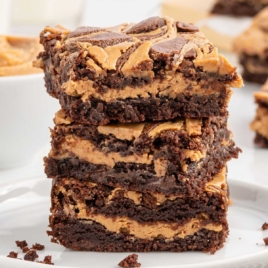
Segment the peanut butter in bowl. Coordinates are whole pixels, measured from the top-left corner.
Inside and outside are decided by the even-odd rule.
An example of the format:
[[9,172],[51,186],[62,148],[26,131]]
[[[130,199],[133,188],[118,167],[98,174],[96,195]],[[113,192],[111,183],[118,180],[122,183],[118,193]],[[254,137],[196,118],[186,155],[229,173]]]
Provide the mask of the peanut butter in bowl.
[[39,38],[35,37],[30,37],[8,36],[0,36],[0,76],[12,76],[29,74],[40,73],[40,69],[32,67],[32,63],[35,59],[38,54],[42,49],[42,47],[39,43]]

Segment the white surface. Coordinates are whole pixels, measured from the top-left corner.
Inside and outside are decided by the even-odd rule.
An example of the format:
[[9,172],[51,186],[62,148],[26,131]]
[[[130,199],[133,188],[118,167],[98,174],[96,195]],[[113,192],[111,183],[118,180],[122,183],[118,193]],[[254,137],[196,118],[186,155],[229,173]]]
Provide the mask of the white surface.
[[[234,160],[229,163],[229,179],[233,204],[230,208],[228,217],[230,225],[230,235],[224,248],[213,255],[189,252],[183,253],[139,253],[139,259],[143,267],[182,267],[195,268],[202,267],[206,268],[213,267],[219,268],[224,267],[268,267],[268,247],[264,247],[263,238],[268,236],[268,231],[261,231],[261,225],[268,220],[268,190],[267,186],[268,162],[268,150],[255,148],[252,142],[254,134],[249,129],[249,122],[253,119],[255,107],[252,96],[253,89],[259,86],[247,85],[244,89],[236,90],[230,104],[230,127],[234,132],[237,145],[244,149],[238,160]],[[129,254],[127,253],[109,253],[77,252],[68,250],[58,245],[50,243],[50,238],[46,236],[50,201],[49,196],[51,181],[43,176],[42,157],[48,153],[49,145],[40,151],[30,165],[15,169],[0,172],[0,268],[19,267],[44,267],[40,264],[10,259],[5,257],[10,251],[17,250],[14,240],[26,239],[30,244],[37,242],[45,244],[46,250],[40,253],[40,260],[46,255],[52,255],[56,267],[84,267],[115,268],[117,263]],[[247,183],[259,183],[261,186]],[[24,256],[20,252],[19,257]]]
[[243,32],[250,26],[252,22],[252,18],[250,17],[240,17],[238,18],[229,16],[219,15],[214,15],[198,22],[195,24],[199,27],[206,26],[212,29],[216,32],[220,33],[227,36],[235,37],[239,35]]
[[160,6],[161,0],[97,0],[99,1],[92,0],[88,0],[85,7],[82,18],[81,25],[100,26],[98,27],[114,26],[120,24],[124,22],[139,22],[149,17],[159,15]]
[[47,95],[44,85],[43,74],[33,74],[31,75],[27,75],[4,77],[0,77],[0,124],[1,128],[0,133],[0,169],[17,166],[27,162],[32,159],[37,152],[49,141],[49,134],[48,127],[53,124],[52,119],[55,113],[59,108],[58,102]]

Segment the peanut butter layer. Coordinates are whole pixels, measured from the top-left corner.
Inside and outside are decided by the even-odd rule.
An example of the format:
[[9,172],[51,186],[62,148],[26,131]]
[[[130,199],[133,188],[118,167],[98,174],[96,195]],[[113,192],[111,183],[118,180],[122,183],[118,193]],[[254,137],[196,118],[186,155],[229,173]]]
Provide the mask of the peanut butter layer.
[[[214,176],[212,181],[206,183],[205,188],[205,192],[219,193],[222,197],[221,198],[228,204],[227,189],[227,185],[226,178],[227,174],[226,172],[226,168],[223,168],[221,172]],[[118,187],[113,189],[111,193],[106,197],[105,204],[108,205],[113,201],[113,199],[123,194],[124,198],[132,200],[136,206],[142,205],[142,202],[145,198],[145,194],[141,192],[135,191],[129,191]],[[155,202],[156,207],[161,205],[168,200],[173,201],[184,196],[180,195],[170,195],[170,196],[158,193],[151,192],[153,193],[146,193],[146,196],[150,195]],[[57,195],[61,192],[64,195],[68,197],[72,195],[72,191],[67,191],[65,186],[73,183],[71,178],[64,180],[64,186],[57,186],[55,192]],[[80,204],[80,206],[75,205],[69,206],[69,210],[81,209],[79,208],[84,205],[82,205],[82,201],[72,196],[71,199],[75,201],[75,204]],[[98,184],[90,182],[83,182],[83,185],[92,191],[93,189],[98,187]],[[83,187],[82,185],[79,186]]]
[[109,231],[117,233],[121,233],[123,230],[134,236],[138,238],[151,240],[157,237],[162,237],[165,239],[169,239],[184,238],[187,236],[192,235],[204,228],[204,229],[211,230],[217,232],[222,231],[222,224],[218,223],[205,223],[207,222],[195,218],[191,220],[186,224],[182,225],[176,224],[169,224],[157,222],[153,224],[142,224],[132,220],[125,217],[114,217],[110,218],[102,215],[94,215],[84,216],[81,212],[81,219],[86,219],[95,221],[103,226]]
[[[181,92],[186,92],[190,88],[196,93],[210,94],[219,90],[224,90],[225,85],[228,91],[230,87],[242,87],[242,78],[235,72],[236,68],[231,65],[205,37],[196,27],[190,24],[175,21],[171,18],[152,17],[137,24],[126,24],[113,28],[81,27],[71,33],[68,29],[46,27],[41,34],[41,39],[46,51],[34,64],[38,67],[45,68],[46,74],[53,73],[50,77],[59,89],[72,96],[80,96],[85,102],[90,96],[107,101],[117,99],[136,98],[159,94],[173,98]],[[55,53],[47,44],[55,39],[55,49],[62,53]],[[202,90],[202,83],[192,83],[192,81],[202,80],[206,86],[206,90]],[[51,67],[58,70],[59,76],[51,71]],[[51,62],[57,64],[58,60],[62,63],[58,66],[51,66]],[[56,57],[57,61],[51,61],[47,57]],[[209,77],[211,82],[206,83]]]
[[[169,121],[160,123],[151,124],[150,128],[148,132],[149,137],[154,138],[164,131],[169,130],[182,130],[187,132],[189,136],[196,135],[202,135],[202,119],[193,119],[187,118],[185,119],[181,119],[173,121]],[[127,124],[121,123],[116,124],[110,124],[102,126],[98,126],[97,129],[99,134],[108,135],[114,135],[117,139],[124,140],[129,140],[138,139],[145,130],[146,123],[131,123]],[[73,123],[74,121],[70,118],[61,110],[55,114],[54,123],[60,125],[68,125]]]
[[[58,159],[62,159],[70,157],[75,156],[82,160],[98,165],[105,165],[112,168],[119,162],[130,163],[144,164],[149,165],[154,164],[155,173],[159,176],[164,176],[167,170],[167,166],[162,164],[162,161],[159,161],[159,159],[154,159],[154,155],[157,151],[153,153],[138,154],[123,155],[118,152],[106,152],[104,148],[101,150],[94,145],[90,140],[84,140],[74,135],[66,135],[62,140],[60,145],[60,149],[56,151],[52,149],[49,156]],[[206,157],[206,151],[201,152],[197,150],[182,149],[185,156],[185,160],[189,158],[192,161],[197,162]],[[187,171],[187,166],[185,168]]]
[[0,76],[6,76],[21,75],[42,72],[37,69],[32,67],[32,62],[41,51],[42,47],[39,43],[39,39],[37,38],[24,37],[8,36],[0,36]]
[[[126,86],[122,89],[111,88],[105,92],[99,92],[94,86],[94,81],[90,80],[83,81],[85,80],[74,81],[70,80],[62,85],[62,88],[66,94],[77,97],[80,96],[84,102],[88,100],[91,97],[108,102],[113,101],[117,99],[138,98],[148,98],[158,96],[163,97],[167,97],[173,99],[177,98],[179,94],[184,93],[187,95],[204,95],[219,94],[224,88],[222,83],[216,81],[208,84],[207,81],[196,82],[188,81],[183,76],[183,74],[178,73],[169,79],[163,80],[156,79],[151,83],[142,87],[138,87]],[[230,84],[227,89],[227,91],[231,96]]]

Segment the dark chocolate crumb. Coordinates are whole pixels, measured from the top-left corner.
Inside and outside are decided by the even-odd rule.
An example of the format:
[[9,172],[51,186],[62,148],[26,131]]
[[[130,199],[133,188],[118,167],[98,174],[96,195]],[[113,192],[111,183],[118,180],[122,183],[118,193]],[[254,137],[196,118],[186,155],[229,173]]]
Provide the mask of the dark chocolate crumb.
[[46,247],[45,246],[38,243],[34,243],[36,244],[32,245],[32,249],[38,250],[42,250]]
[[45,256],[43,261],[38,261],[38,263],[41,263],[50,265],[54,265],[54,263],[52,263],[52,256],[48,256],[50,255],[46,256]]
[[27,246],[22,248],[23,253],[25,253],[29,251],[30,250]]
[[31,250],[27,252],[24,257],[24,260],[30,261],[34,262],[33,261],[39,257],[37,253],[36,254],[36,250]]
[[264,242],[267,247],[268,245],[268,237],[267,237],[263,239]]
[[138,255],[136,254],[131,254],[121,261],[118,265],[119,266],[123,268],[128,268],[141,267],[141,264],[137,262],[138,260]]
[[18,254],[17,252],[12,251],[8,254],[10,255],[7,255],[7,257],[12,258],[17,258]]
[[262,226],[262,230],[267,230],[268,228],[268,223],[265,222]]
[[[57,239],[52,237],[51,240],[52,243],[56,243],[59,244],[59,243]],[[48,233],[47,231],[48,235],[50,235],[49,232],[50,234],[49,230]]]
[[27,246],[28,246],[28,244],[25,240],[21,241],[17,241],[19,240],[15,241],[17,246],[22,249],[23,248]]

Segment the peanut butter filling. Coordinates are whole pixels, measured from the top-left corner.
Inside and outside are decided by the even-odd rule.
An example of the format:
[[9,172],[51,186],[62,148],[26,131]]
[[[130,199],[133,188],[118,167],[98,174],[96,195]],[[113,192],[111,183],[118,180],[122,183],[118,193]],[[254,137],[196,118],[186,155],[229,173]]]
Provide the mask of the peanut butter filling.
[[105,135],[109,135],[111,134],[115,136],[117,138],[121,140],[129,140],[136,139],[142,134],[145,124],[146,123],[129,123],[127,124],[120,123],[116,124],[110,124],[102,126],[98,126],[98,132]]
[[[57,159],[75,156],[83,160],[94,164],[101,165],[105,165],[113,168],[116,163],[119,162],[132,163],[145,164],[149,165],[154,164],[156,175],[160,176],[164,176],[166,173],[167,164],[157,159],[154,160],[154,154],[147,154],[139,155],[134,153],[131,155],[122,156],[120,153],[114,152],[105,153],[105,147],[102,151],[94,145],[90,140],[84,140],[74,135],[66,135],[61,143],[61,149],[58,151],[51,150],[50,157]],[[206,156],[206,152],[201,152],[194,150],[183,149],[187,158],[197,162]]]
[[[111,88],[105,92],[98,92],[93,86],[94,82],[91,80],[84,80],[74,81],[70,80],[62,85],[62,89],[64,90],[66,94],[73,96],[81,96],[82,100],[85,102],[91,97],[102,100],[108,102],[115,101],[116,99],[137,98],[141,97],[144,98],[156,97],[157,96],[170,98],[175,99],[179,94],[183,93],[187,95],[191,95],[196,94],[204,95],[219,94],[223,90],[222,83],[216,82],[212,83],[208,89],[207,85],[194,81],[189,82],[184,78],[182,73],[177,73],[168,80],[167,79],[162,81],[156,79],[152,82],[141,87],[136,87],[126,86],[122,89],[115,89]],[[227,87],[227,92],[231,95],[231,91],[229,87]],[[191,87],[191,90],[188,90],[189,86]]]
[[192,235],[204,228],[205,229],[213,231],[218,232],[222,231],[222,224],[216,223],[210,223],[206,224],[205,221],[195,218],[192,219],[187,223],[183,225],[180,225],[176,223],[164,223],[158,222],[151,224],[142,224],[130,219],[126,217],[107,217],[102,215],[94,214],[96,215],[81,216],[80,219],[92,220],[100,224],[105,227],[108,231],[118,233],[127,233],[136,237],[136,238],[152,240],[152,239],[162,237],[160,238],[169,239],[184,238],[187,236]]
[[252,130],[258,133],[262,136],[268,139],[268,109],[264,107],[258,107],[256,113],[255,119],[254,120],[251,124],[250,126]]
[[0,76],[6,76],[23,75],[27,74],[38,73],[42,70],[32,67],[32,62],[38,54],[42,49],[42,47],[39,43],[39,38],[22,37],[8,36],[0,36]]
[[[223,168],[220,173],[214,176],[212,181],[206,183],[205,190],[207,192],[213,192],[220,193],[227,203],[228,199],[226,194],[228,186],[226,180],[226,168]],[[135,191],[129,191],[119,188],[115,188],[107,198],[106,201],[107,206],[111,202],[113,202],[113,200],[118,194],[123,193],[125,198],[132,200],[136,205],[140,205],[143,199],[143,193]],[[151,196],[155,198],[157,207],[158,206],[169,200],[173,201],[184,196],[180,195],[172,195],[168,196],[160,193],[150,193]],[[72,192],[68,192],[65,187],[59,186],[56,191],[58,195],[60,191],[66,196],[72,195]],[[83,182],[88,188],[92,188],[97,187],[96,183],[87,182]],[[71,184],[71,180],[65,179],[65,185]],[[79,200],[76,200],[73,196],[72,198],[78,203],[83,203]]]
[[[164,123],[159,123],[161,124],[156,123],[154,127],[151,128],[148,132],[149,137],[154,138],[164,131],[171,130],[179,131],[182,130],[187,131],[189,136],[196,135],[202,135],[202,119],[193,119],[187,118],[185,119],[181,119],[174,121],[168,121]],[[144,130],[146,123],[126,123],[128,124],[120,123],[115,124],[110,124],[102,126],[98,126],[97,129],[99,133],[107,136],[111,134],[115,136],[117,139],[124,140],[128,140],[137,139],[140,137]],[[59,125],[63,124],[67,125],[73,123],[72,119],[65,115],[65,113],[61,110],[55,114],[54,122]]]

